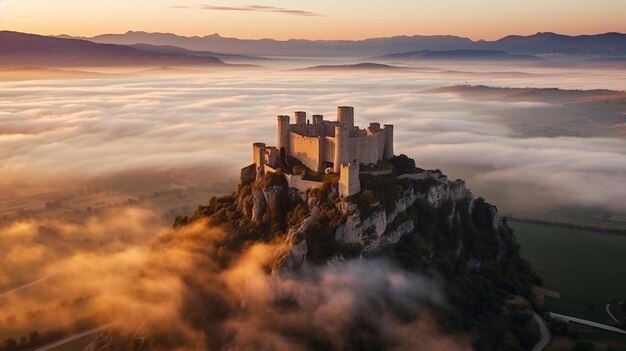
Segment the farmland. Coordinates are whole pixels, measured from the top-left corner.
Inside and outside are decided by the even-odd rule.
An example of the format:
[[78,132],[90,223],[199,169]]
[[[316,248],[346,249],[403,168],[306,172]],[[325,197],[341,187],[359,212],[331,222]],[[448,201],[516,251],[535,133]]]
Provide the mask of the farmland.
[[610,320],[604,309],[605,304],[612,301],[626,298],[626,236],[615,235],[572,229],[524,223],[511,223],[522,249],[522,256],[528,260],[544,281],[544,287],[551,290],[558,291],[561,295],[559,299],[546,297],[545,305],[551,311],[608,324]]

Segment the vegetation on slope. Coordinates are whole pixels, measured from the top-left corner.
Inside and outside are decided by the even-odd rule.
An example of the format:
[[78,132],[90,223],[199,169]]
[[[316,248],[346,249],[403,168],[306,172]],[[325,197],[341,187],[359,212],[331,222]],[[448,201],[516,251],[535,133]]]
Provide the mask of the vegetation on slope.
[[[399,242],[375,252],[363,252],[358,244],[349,245],[335,241],[335,231],[346,219],[338,205],[340,201],[336,194],[336,184],[329,180],[322,188],[310,190],[305,196],[288,189],[282,175],[278,173],[266,175],[252,184],[241,187],[234,195],[211,199],[207,206],[201,206],[191,218],[177,218],[175,226],[181,226],[206,217],[211,223],[224,226],[231,235],[225,239],[222,249],[226,258],[254,242],[270,242],[285,240],[290,229],[299,225],[314,209],[320,213],[304,233],[308,249],[305,257],[310,264],[323,264],[334,257],[350,258],[359,256],[388,259],[405,270],[440,279],[444,284],[449,308],[435,307],[439,326],[449,333],[468,333],[472,336],[474,348],[481,350],[530,350],[539,338],[539,330],[532,321],[532,305],[536,302],[530,290],[532,285],[541,283],[527,262],[519,256],[519,247],[511,230],[505,223],[496,229],[493,224],[494,207],[482,199],[468,200],[456,205],[450,202],[436,208],[421,199],[400,215],[402,220],[410,219],[416,229],[401,238]],[[387,176],[361,175],[362,192],[350,198],[350,202],[357,204],[364,219],[377,207],[391,213],[395,203],[410,187],[424,194],[438,183],[432,178],[417,180],[395,178],[398,174],[423,172],[414,166],[414,161],[403,155],[393,159],[394,174]],[[268,203],[267,210],[260,219],[253,221],[250,216],[254,194],[257,190],[274,192],[273,203]],[[352,336],[350,349],[361,349],[356,345],[384,345],[383,341],[375,341],[375,334],[364,332],[372,326],[363,326],[364,330]],[[511,303],[512,299],[522,296],[527,303]],[[201,325],[208,321],[201,319],[193,324]],[[326,349],[323,344],[310,349]],[[451,220],[452,211],[459,214]],[[214,315],[209,309],[204,315]]]

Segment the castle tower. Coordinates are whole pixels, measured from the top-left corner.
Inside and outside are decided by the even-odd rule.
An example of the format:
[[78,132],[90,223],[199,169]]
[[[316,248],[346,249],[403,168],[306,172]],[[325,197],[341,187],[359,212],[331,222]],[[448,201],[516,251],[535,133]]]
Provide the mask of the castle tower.
[[265,157],[266,145],[265,143],[253,143],[253,161],[255,165],[256,177],[258,178],[264,174]]
[[295,114],[296,123],[299,128],[304,128],[306,124],[306,112],[302,111],[296,111]]
[[340,198],[348,196],[353,195],[361,191],[361,186],[359,176],[360,168],[358,163],[351,163],[347,164],[342,164],[340,168],[340,179],[338,183],[338,190]]
[[337,120],[339,123],[345,125],[348,129],[348,131],[350,134],[354,127],[354,109],[353,107],[345,106],[339,106],[341,107],[337,107]]
[[279,151],[281,159],[288,155],[290,151],[290,116],[279,115],[277,118],[277,148]]
[[323,123],[323,115],[322,115],[317,114],[312,116],[313,121],[313,125],[317,126],[318,125],[322,125]]
[[334,169],[332,170],[336,173],[340,173],[341,165],[348,163],[348,128],[344,125],[335,126],[335,145],[333,161]]
[[387,124],[385,126],[384,124],[385,138],[385,145],[383,155],[383,159],[387,160],[391,159],[394,155],[394,146],[393,125]]

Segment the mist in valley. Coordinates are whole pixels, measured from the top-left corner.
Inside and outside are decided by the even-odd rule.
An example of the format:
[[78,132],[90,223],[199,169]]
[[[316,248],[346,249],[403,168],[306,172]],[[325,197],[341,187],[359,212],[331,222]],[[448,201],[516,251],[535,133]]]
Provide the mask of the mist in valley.
[[[180,316],[191,296],[184,279],[196,279],[200,293],[214,295],[232,310],[247,304],[246,312],[216,322],[216,331],[225,333],[228,344],[250,349],[297,349],[285,335],[305,329],[311,320],[324,338],[343,332],[352,318],[376,318],[364,300],[380,301],[391,308],[403,308],[403,297],[423,300],[425,305],[445,306],[437,282],[404,273],[389,264],[362,262],[310,271],[300,277],[270,277],[263,269],[280,248],[278,244],[250,247],[232,260],[238,264],[223,272],[216,257],[214,243],[227,234],[210,227],[211,235],[200,240],[199,232],[207,230],[205,222],[176,232],[170,228],[174,216],[188,214],[215,195],[225,195],[236,189],[240,169],[250,163],[252,142],[275,143],[276,115],[302,110],[333,120],[336,105],[355,105],[355,123],[362,126],[375,122],[395,124],[395,151],[413,157],[420,168],[441,170],[451,178],[463,178],[473,193],[497,205],[501,214],[546,219],[554,211],[572,211],[571,222],[610,214],[607,226],[625,227],[626,209],[626,92],[598,92],[593,89],[623,90],[626,80],[623,70],[511,65],[494,69],[493,65],[463,64],[418,67],[413,65],[399,71],[362,72],[348,69],[317,73],[292,70],[305,61],[296,64],[279,61],[266,70],[219,73],[179,71],[101,72],[97,77],[0,80],[0,234],[0,246],[4,251],[0,272],[0,338],[28,333],[31,329],[79,328],[81,322],[93,327],[113,322],[130,335],[166,327],[176,329],[190,348],[201,348],[211,343]],[[433,338],[438,332],[425,308],[410,334],[407,326],[385,328],[385,338],[404,341],[397,348],[470,349],[464,337]],[[307,301],[305,314],[284,316],[266,305],[281,294]],[[526,91],[524,87],[583,90],[573,97],[554,90]],[[516,89],[470,90],[466,85]],[[371,286],[354,285],[366,273]],[[181,240],[165,248],[158,246],[161,240]],[[382,325],[396,326],[390,316],[382,316]],[[311,295],[304,295],[298,286],[308,287]],[[390,286],[391,291],[382,291],[377,286]],[[251,330],[263,330],[263,338]]]

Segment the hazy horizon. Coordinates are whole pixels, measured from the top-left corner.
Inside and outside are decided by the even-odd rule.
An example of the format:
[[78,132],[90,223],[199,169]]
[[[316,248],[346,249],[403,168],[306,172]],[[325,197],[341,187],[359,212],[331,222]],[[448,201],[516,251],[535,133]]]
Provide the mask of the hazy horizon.
[[[590,2],[573,2],[564,0],[536,1],[509,1],[504,4],[494,0],[481,0],[473,2],[454,0],[441,3],[426,1],[418,5],[408,0],[397,1],[390,5],[358,2],[354,0],[338,3],[326,0],[313,3],[300,4],[284,0],[265,1],[261,4],[238,1],[225,3],[194,1],[158,1],[136,0],[117,4],[101,0],[82,3],[63,0],[52,3],[40,0],[26,2],[10,0],[1,0],[0,5],[0,28],[44,35],[60,35],[91,36],[107,33],[118,33],[130,30],[173,33],[189,36],[219,33],[227,37],[259,39],[263,38],[288,39],[360,39],[401,35],[454,35],[479,40],[493,40],[511,34],[527,35],[539,32],[553,32],[572,35],[613,32],[626,32],[626,27],[620,15],[626,11],[626,3],[609,0]],[[377,26],[365,26],[361,24],[375,22]],[[567,6],[567,14],[561,10]],[[128,23],[133,23],[133,28],[129,28]]]
[[[445,37],[447,36],[468,39],[474,42],[487,41],[496,41],[511,36],[532,36],[532,35],[549,33],[566,36],[576,37],[577,36],[590,36],[617,33],[618,34],[626,34],[626,30],[622,31],[577,32],[573,33],[542,30],[526,32],[514,32],[505,34],[491,38],[478,38],[467,36],[460,34],[444,33],[446,32],[428,34],[418,33],[399,33],[386,35],[361,37],[350,38],[346,37],[330,38],[323,38],[287,37],[283,38],[271,37],[246,37],[230,36],[223,34],[218,31],[194,34],[183,34],[178,32],[158,31],[151,31],[139,29],[128,29],[124,30],[97,33],[88,35],[75,34],[70,32],[56,33],[21,32],[22,33],[56,37],[67,36],[75,38],[80,38],[91,39],[99,36],[112,35],[122,35],[130,33],[163,34],[172,34],[178,36],[189,38],[198,37],[202,38],[206,37],[217,36],[227,39],[252,40],[264,40],[287,41],[293,40],[314,41],[359,41],[373,39],[381,39],[397,37],[426,37],[430,36],[437,37]],[[4,29],[0,30],[19,32],[18,30]]]

